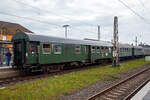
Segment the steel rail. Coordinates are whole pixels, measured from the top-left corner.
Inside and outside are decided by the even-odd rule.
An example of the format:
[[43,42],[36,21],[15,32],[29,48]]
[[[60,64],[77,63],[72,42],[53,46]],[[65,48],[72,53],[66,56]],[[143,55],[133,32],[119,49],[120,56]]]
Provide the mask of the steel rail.
[[111,90],[124,83],[133,78],[134,78],[139,75],[149,70],[150,70],[150,66],[149,68],[147,68],[137,73],[136,73],[129,77],[121,81],[114,85],[109,87],[102,91],[94,95],[93,95],[86,100],[94,100],[102,95],[103,95]]
[[131,93],[122,100],[129,100],[139,91],[150,81],[150,78],[149,78],[145,81],[139,86]]

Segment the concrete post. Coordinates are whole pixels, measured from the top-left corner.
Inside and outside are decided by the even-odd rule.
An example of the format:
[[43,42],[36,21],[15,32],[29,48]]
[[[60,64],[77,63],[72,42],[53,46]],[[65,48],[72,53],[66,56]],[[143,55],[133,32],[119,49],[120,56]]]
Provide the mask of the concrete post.
[[118,38],[118,18],[116,15],[114,18],[114,35],[113,48],[113,61],[112,65],[115,67],[118,67],[119,65],[119,49],[118,45],[119,47]]

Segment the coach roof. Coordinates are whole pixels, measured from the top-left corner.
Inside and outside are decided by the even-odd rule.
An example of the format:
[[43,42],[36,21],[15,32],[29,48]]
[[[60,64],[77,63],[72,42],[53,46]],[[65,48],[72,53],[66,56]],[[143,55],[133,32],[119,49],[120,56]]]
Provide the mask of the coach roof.
[[16,39],[21,39],[19,38],[23,39],[24,37],[25,40],[32,41],[38,41],[48,43],[57,43],[72,44],[79,44],[86,45],[101,46],[105,46],[112,47],[112,43],[110,42],[100,41],[96,41],[82,40],[68,39],[58,37],[48,36],[34,34],[30,34],[22,32],[19,32],[15,34],[12,40],[12,41]]
[[119,48],[133,48],[133,46],[129,44],[125,44],[119,43]]

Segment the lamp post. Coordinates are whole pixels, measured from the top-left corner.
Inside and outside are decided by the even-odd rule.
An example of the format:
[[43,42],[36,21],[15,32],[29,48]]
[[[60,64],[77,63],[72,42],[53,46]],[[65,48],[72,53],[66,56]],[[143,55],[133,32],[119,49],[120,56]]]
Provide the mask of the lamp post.
[[63,25],[62,27],[66,28],[65,29],[65,38],[67,38],[67,27],[69,27],[69,25]]
[[100,41],[100,26],[98,24],[98,41]]

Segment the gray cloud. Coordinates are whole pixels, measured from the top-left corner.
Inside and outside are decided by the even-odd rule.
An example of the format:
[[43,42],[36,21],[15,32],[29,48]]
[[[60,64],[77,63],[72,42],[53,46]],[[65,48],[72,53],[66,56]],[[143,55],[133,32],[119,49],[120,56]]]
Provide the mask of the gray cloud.
[[[28,17],[34,19],[36,19],[34,20],[28,20],[20,18],[18,18],[6,15],[3,15],[0,13],[1,20],[5,21],[14,22],[18,23],[28,28],[38,34],[51,35],[55,36],[64,37],[64,30],[61,26],[65,24],[70,24],[68,36],[70,38],[84,39],[82,38],[91,38],[96,39],[97,37],[97,25],[101,25],[101,39],[104,40],[110,41],[112,39],[113,29],[113,20],[114,16],[118,16],[119,20],[119,41],[125,43],[133,43],[136,35],[137,37],[138,35],[139,42],[144,41],[142,42],[146,42],[150,44],[150,40],[149,29],[150,25],[146,24],[146,23],[136,16],[128,9],[118,2],[118,0],[21,0],[23,1],[18,0],[16,1],[22,2],[24,3],[20,3],[16,2],[13,0],[1,0],[0,7],[0,12],[4,12],[24,17]],[[148,8],[150,4],[149,0],[141,0],[143,3],[142,5],[139,1],[139,0],[125,0],[127,1],[121,0],[124,2],[137,12],[142,16],[150,23],[150,10],[145,8]],[[53,24],[57,24],[57,26],[51,25]],[[41,22],[36,21],[35,20],[40,20]],[[32,6],[27,6],[27,5],[31,5]]]

